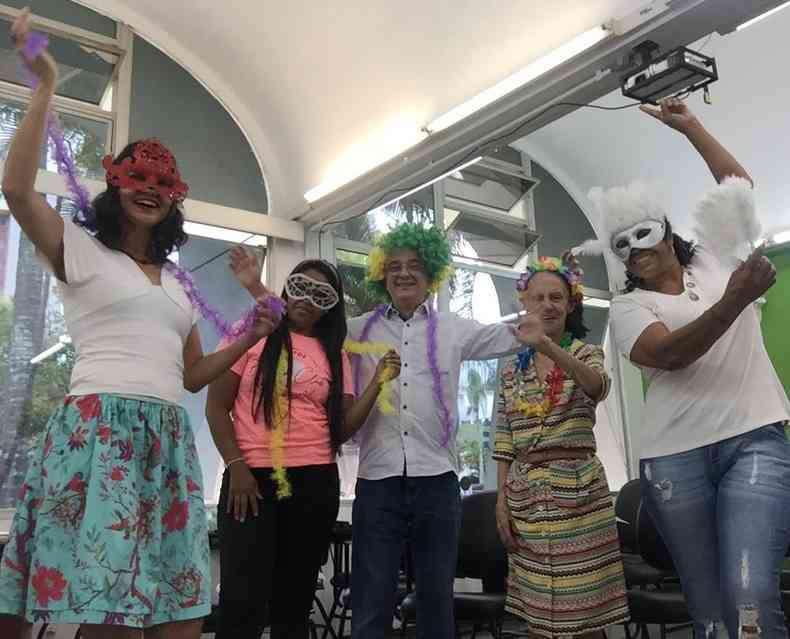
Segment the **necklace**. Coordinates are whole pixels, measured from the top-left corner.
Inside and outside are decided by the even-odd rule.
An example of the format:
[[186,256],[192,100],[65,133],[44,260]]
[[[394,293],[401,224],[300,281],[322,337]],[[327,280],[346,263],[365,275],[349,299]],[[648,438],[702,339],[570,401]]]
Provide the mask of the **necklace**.
[[[545,388],[543,401],[539,403],[531,402],[526,399],[523,380],[527,373],[529,366],[535,355],[535,348],[529,347],[518,355],[518,361],[516,369],[517,385],[515,408],[527,417],[538,417],[542,421],[550,414],[556,405],[563,390],[566,377],[563,369],[555,363],[553,368],[548,374],[544,383]],[[570,333],[565,333],[558,345],[568,352],[574,340]]]

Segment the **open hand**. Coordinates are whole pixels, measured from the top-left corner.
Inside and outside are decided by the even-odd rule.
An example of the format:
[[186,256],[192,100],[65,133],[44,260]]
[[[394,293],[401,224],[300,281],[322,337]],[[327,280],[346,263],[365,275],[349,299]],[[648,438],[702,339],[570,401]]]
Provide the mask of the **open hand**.
[[244,461],[240,461],[230,465],[230,476],[229,491],[227,503],[227,513],[232,515],[238,522],[244,522],[249,511],[253,516],[257,517],[259,513],[259,507],[258,500],[262,499],[257,481]]
[[[30,71],[35,74],[43,85],[52,90],[56,87],[58,79],[58,72],[57,65],[51,55],[45,50],[33,59],[29,59],[25,58],[25,62]],[[31,34],[31,24],[30,9],[26,7],[18,16],[13,23],[11,29],[11,36],[16,48],[17,52],[22,53]]]
[[[261,265],[257,255],[241,246],[237,246],[230,250],[230,261],[229,266],[241,285],[248,290],[254,287],[263,286],[260,282]],[[260,291],[256,290],[256,293]]]
[[668,126],[682,133],[686,132],[699,121],[682,99],[675,97],[671,97],[665,99],[660,102],[660,107],[656,108],[646,105],[642,105],[639,107],[641,111],[662,122]]

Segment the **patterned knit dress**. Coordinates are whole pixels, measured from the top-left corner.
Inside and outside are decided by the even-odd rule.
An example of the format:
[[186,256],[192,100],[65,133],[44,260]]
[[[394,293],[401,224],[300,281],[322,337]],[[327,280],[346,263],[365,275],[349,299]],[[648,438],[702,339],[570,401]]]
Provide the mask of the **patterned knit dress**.
[[[542,405],[549,390],[549,377],[544,384],[540,379],[533,359],[523,371],[515,360],[506,366],[501,374],[497,413],[494,459],[511,462],[506,488],[512,526],[519,549],[509,555],[507,610],[527,621],[532,632],[546,636],[575,635],[596,631],[628,620],[626,589],[612,501],[603,466],[595,455],[596,445],[593,433],[596,404],[568,375],[560,375],[552,404],[544,415],[524,407]],[[575,339],[568,349],[570,354],[601,373],[605,381],[604,397],[609,388],[609,379],[605,372],[602,348]],[[558,451],[568,451],[568,459],[555,458]]]

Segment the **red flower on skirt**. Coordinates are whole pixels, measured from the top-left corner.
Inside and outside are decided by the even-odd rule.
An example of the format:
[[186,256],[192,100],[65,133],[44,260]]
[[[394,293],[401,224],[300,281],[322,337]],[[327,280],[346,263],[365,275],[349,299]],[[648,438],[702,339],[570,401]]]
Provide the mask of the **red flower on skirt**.
[[97,394],[83,396],[76,400],[76,404],[80,412],[83,423],[99,417],[101,410],[101,400]]
[[86,444],[86,437],[88,433],[88,430],[84,429],[80,426],[77,427],[69,436],[68,446],[71,451],[82,449]]
[[167,513],[162,518],[162,522],[165,526],[168,533],[185,529],[189,517],[188,506],[188,502],[174,499]]
[[51,599],[58,601],[62,599],[67,583],[60,571],[54,568],[50,568],[39,566],[36,571],[31,580],[32,586],[36,593],[36,599],[38,604],[44,606],[48,606]]
[[110,476],[111,480],[116,481],[122,481],[125,477],[126,469],[120,466],[117,466],[112,469]]
[[186,481],[187,487],[188,492],[198,492],[200,491],[200,487],[192,478],[188,476]]
[[98,428],[97,433],[100,440],[102,444],[106,445],[110,442],[112,431],[108,425],[104,424]]

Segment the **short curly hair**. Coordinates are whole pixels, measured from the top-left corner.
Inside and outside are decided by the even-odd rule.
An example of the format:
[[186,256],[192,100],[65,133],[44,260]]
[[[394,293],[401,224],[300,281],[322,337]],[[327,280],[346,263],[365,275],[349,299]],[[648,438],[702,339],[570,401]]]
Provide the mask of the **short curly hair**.
[[366,281],[371,294],[382,301],[390,301],[390,296],[386,288],[384,267],[388,256],[399,250],[414,250],[423,262],[430,284],[430,291],[435,293],[452,272],[450,248],[446,235],[437,228],[410,223],[404,223],[397,226],[377,240],[374,248],[369,255]]

